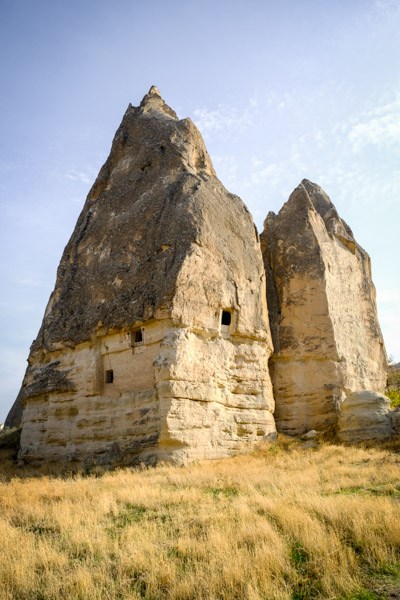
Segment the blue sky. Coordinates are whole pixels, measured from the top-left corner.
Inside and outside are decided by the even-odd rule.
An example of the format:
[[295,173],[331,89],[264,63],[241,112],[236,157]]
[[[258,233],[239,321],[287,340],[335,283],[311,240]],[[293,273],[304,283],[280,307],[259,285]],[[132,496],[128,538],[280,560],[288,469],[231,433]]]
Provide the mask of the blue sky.
[[251,210],[259,228],[269,210],[277,211],[304,176],[322,186],[353,230],[358,241],[371,255],[380,319],[389,354],[400,361],[399,191],[400,179],[400,0],[250,0],[154,1],[118,0],[0,0],[0,69],[2,92],[0,99],[1,304],[0,341],[0,423],[4,418],[18,391],[32,340],[36,337],[62,252],[93,180],[108,154],[113,135],[129,102],[137,105],[153,83],[181,118],[191,116],[202,133],[220,179],[230,191],[239,194]]

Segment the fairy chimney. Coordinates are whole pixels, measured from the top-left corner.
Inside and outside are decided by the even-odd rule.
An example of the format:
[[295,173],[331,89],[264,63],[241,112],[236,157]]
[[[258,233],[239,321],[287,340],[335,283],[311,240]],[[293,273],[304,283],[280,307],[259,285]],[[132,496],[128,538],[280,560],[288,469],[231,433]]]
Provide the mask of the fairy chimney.
[[239,197],[228,193],[217,178],[200,134],[190,119],[179,119],[153,86],[138,107],[129,106],[113,140],[111,152],[90,191],[59,265],[55,288],[50,298],[38,336],[31,346],[27,370],[15,408],[22,407],[21,461],[93,461],[126,465],[139,461],[170,460],[181,464],[187,460],[228,456],[274,433],[273,401],[268,362],[272,349],[265,296],[265,276],[259,242],[251,215]]
[[312,429],[335,433],[340,406],[349,394],[363,390],[384,392],[387,360],[378,320],[369,256],[356,242],[350,228],[339,216],[330,199],[319,186],[304,179],[277,215],[270,212],[265,222],[261,240],[267,279],[267,291],[270,322],[275,351],[270,364],[276,404],[275,417],[278,429],[289,434],[299,434]]

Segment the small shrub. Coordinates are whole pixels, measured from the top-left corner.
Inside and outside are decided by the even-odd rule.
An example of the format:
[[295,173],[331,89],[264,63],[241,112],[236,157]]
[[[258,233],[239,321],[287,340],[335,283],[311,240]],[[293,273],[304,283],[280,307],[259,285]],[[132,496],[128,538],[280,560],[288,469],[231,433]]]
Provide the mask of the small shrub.
[[390,364],[389,367],[388,375],[386,392],[385,393],[387,397],[391,399],[391,408],[393,409],[400,406],[400,368],[399,364]]
[[396,408],[400,406],[400,390],[396,389],[389,389],[386,391],[386,395],[391,401],[391,407],[392,409]]

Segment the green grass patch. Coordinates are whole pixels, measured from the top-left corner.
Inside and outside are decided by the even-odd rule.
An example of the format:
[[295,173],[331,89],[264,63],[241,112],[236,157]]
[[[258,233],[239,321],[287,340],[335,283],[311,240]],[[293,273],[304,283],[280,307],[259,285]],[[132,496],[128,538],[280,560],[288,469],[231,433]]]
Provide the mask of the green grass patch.
[[112,529],[121,529],[140,522],[144,520],[145,516],[148,511],[147,507],[143,505],[130,503],[124,503],[121,509],[118,513],[112,513],[110,516],[112,523]]
[[291,559],[294,565],[297,570],[304,570],[305,565],[309,562],[309,554],[300,543],[296,542],[291,549]]
[[345,600],[384,600],[384,597],[383,597],[375,592],[374,591],[370,591],[366,589],[360,589],[354,593],[345,597]]
[[361,487],[354,486],[346,487],[338,490],[333,494],[346,495],[364,495],[383,496],[400,497],[400,484],[392,485],[394,484],[381,484],[383,485],[367,486],[369,487],[359,486]]
[[205,488],[205,492],[210,495],[215,499],[219,499],[220,497],[231,498],[237,497],[239,495],[240,491],[236,486],[230,485],[225,487],[209,487]]

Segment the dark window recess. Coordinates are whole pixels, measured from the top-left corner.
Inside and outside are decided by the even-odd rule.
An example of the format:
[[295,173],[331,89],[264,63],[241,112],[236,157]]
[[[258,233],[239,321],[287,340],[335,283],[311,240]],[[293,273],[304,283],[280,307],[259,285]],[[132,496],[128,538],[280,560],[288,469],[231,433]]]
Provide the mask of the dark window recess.
[[138,329],[132,333],[132,339],[133,343],[137,344],[143,342],[143,333],[141,329]]
[[110,370],[106,370],[105,375],[105,383],[113,383],[114,379],[114,376],[113,371],[111,368]]
[[223,310],[222,313],[221,320],[221,324],[224,325],[229,326],[231,323],[231,314],[229,311]]

